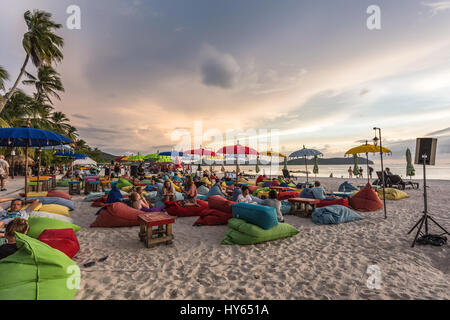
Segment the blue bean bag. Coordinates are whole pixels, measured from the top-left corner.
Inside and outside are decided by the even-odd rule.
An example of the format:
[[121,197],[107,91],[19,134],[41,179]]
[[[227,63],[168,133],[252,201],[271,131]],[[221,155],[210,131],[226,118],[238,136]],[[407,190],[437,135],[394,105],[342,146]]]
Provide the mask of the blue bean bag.
[[301,198],[305,198],[314,199],[314,196],[310,188],[306,188],[301,191],[303,192],[301,192],[299,197]]
[[116,187],[118,186],[114,186],[109,193],[106,202],[108,204],[110,203],[121,202],[123,198],[122,194],[118,188]]
[[207,195],[209,193],[209,189],[205,186],[203,185],[197,188],[197,193],[200,195]]
[[292,204],[287,200],[282,200],[281,203],[281,213],[284,215],[290,214],[290,212]]
[[[64,206],[68,208],[69,208],[70,211],[74,210],[74,204],[72,200],[69,200],[57,197],[32,197],[27,199],[32,200],[36,199],[40,201],[43,205],[50,204],[56,204]],[[24,199],[25,198],[21,199],[24,200]]]
[[218,195],[224,198],[226,198],[226,197],[222,192],[219,186],[218,185],[213,185],[207,195],[207,198]]
[[242,190],[240,188],[236,188],[233,190],[232,201],[237,201],[237,200],[239,196],[240,195],[242,194]]
[[244,220],[249,223],[256,225],[262,228],[267,230],[277,225],[278,223],[278,219],[275,207],[264,206],[256,204],[252,204],[240,202],[236,204],[232,205],[232,209],[233,217]]
[[268,187],[272,186],[271,185],[271,182],[264,182],[263,187],[262,185],[263,188]]
[[204,200],[202,201],[207,201],[207,196],[205,195],[197,195],[197,199]]
[[361,216],[351,209],[344,206],[338,205],[334,205],[321,208],[317,208],[313,211],[312,216],[312,220],[315,224],[319,225],[330,224],[337,224],[354,221],[360,220],[364,219]]
[[288,184],[283,182],[283,183],[280,184],[280,187],[289,187],[289,185]]
[[235,182],[236,181],[225,181],[227,186],[233,185]]
[[145,188],[144,190],[147,191],[152,192],[150,191],[154,191],[153,188],[158,186],[157,185],[157,184],[152,185],[148,184]]
[[356,187],[352,185],[346,181],[340,185],[338,189],[339,192],[345,192],[358,191],[360,190]]

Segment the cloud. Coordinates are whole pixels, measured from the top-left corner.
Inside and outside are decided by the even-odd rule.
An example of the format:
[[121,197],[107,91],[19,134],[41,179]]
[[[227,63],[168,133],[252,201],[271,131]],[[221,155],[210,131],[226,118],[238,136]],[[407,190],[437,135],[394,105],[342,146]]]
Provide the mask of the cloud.
[[86,119],[86,120],[91,118],[88,117],[83,115],[77,114],[72,114],[73,117],[81,119]]
[[205,56],[201,66],[202,83],[208,86],[213,86],[225,89],[233,88],[239,76],[240,68],[234,57],[230,54],[220,52],[210,45],[206,45],[203,53]]
[[450,9],[450,1],[442,1],[438,2],[428,3],[423,3],[421,4],[430,7],[430,12],[431,10],[432,15],[435,15],[442,11],[445,11]]
[[449,133],[450,133],[450,127],[436,131],[426,134],[426,136],[435,136],[444,134]]

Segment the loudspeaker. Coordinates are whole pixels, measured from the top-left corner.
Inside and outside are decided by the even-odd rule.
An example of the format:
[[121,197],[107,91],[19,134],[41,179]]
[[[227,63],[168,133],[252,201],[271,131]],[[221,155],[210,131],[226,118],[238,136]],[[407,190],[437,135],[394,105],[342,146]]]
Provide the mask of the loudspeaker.
[[132,165],[130,169],[130,176],[132,177],[136,177],[138,176],[137,171],[138,167],[136,165]]
[[416,164],[423,164],[423,160],[422,156],[426,154],[425,163],[427,165],[435,165],[436,150],[437,144],[437,139],[435,138],[417,138],[416,143],[415,165]]

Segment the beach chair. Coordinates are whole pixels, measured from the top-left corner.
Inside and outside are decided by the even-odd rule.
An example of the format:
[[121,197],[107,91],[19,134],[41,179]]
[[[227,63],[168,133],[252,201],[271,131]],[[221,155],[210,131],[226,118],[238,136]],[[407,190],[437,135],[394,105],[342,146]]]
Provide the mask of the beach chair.
[[283,169],[282,172],[283,172],[283,176],[285,179],[289,179],[296,180],[296,182],[298,178],[294,176],[290,176],[290,174],[288,170],[287,169]]
[[[418,183],[408,182],[408,183],[402,180],[402,178],[398,175],[388,175],[384,172],[383,171],[384,176],[385,186],[385,188],[396,188],[401,190],[405,190],[407,185],[411,186],[418,189],[419,185]],[[377,173],[378,179],[372,184],[377,185],[382,187],[382,172],[380,171],[375,172]]]

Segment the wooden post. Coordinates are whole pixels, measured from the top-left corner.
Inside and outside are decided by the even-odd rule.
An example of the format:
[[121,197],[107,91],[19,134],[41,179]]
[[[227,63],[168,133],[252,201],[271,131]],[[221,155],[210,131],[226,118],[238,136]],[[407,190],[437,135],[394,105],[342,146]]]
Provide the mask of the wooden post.
[[25,157],[26,155],[25,162],[25,201],[27,200],[28,190],[28,145],[29,143],[27,139],[25,150]]
[[38,165],[37,182],[37,192],[39,192],[39,188],[40,176],[40,171],[41,155],[41,150],[39,147],[38,152]]

